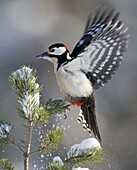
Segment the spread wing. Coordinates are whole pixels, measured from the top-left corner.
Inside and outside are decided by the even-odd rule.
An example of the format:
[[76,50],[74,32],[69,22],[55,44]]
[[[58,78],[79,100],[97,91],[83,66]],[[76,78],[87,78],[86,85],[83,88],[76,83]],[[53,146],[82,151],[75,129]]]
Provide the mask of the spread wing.
[[73,59],[71,62],[72,66],[74,63],[81,68],[81,69],[87,76],[91,81],[93,85],[94,89],[98,89],[101,86],[108,82],[115,73],[121,62],[125,53],[127,46],[127,41],[128,37],[127,32],[127,28],[125,29],[123,25],[124,25],[122,21],[118,21],[119,13],[114,14],[114,10],[105,10],[101,12],[101,9],[96,12],[96,13],[93,17],[89,17],[85,30],[83,37],[80,40],[75,47],[71,55]]

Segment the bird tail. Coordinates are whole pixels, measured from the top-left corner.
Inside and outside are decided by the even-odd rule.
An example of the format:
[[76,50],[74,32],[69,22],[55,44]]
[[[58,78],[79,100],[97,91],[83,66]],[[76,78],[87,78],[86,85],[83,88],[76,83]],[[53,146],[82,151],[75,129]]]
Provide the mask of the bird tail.
[[91,135],[92,130],[96,138],[98,138],[99,141],[101,141],[101,137],[98,126],[95,113],[95,102],[93,94],[91,96],[87,98],[83,98],[82,100],[82,104],[80,112],[78,118],[78,122],[83,124],[84,131],[85,130],[87,130]]

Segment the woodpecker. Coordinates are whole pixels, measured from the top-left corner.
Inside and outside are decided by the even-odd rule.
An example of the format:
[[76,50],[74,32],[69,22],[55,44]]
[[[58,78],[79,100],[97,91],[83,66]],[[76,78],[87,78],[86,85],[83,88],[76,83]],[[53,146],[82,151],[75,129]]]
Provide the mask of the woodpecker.
[[80,112],[78,118],[78,122],[81,122],[83,124],[83,128],[89,132],[89,133],[93,132],[96,138],[101,142],[101,137],[98,126],[95,113],[95,106],[94,91],[100,87],[105,85],[111,78],[115,73],[121,63],[125,53],[127,46],[128,35],[127,32],[127,28],[124,28],[122,21],[119,21],[119,13],[115,13],[115,9],[108,10],[104,10],[98,9],[94,15],[90,15],[87,21],[83,36],[73,49],[72,53],[70,53],[66,45],[60,43],[56,43],[50,46],[47,51],[43,53],[38,55],[37,57],[48,60],[54,64],[54,70],[56,77],[57,82],[61,90],[64,94],[67,101],[76,106],[80,107]]

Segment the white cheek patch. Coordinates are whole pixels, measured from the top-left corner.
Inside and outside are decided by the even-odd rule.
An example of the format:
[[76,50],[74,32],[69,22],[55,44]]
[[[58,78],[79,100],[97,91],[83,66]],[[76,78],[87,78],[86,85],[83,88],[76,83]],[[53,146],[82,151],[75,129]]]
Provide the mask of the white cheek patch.
[[54,52],[50,52],[50,54],[57,55],[62,55],[66,50],[66,48],[64,47],[58,47],[60,48],[55,47],[52,49],[56,50]]

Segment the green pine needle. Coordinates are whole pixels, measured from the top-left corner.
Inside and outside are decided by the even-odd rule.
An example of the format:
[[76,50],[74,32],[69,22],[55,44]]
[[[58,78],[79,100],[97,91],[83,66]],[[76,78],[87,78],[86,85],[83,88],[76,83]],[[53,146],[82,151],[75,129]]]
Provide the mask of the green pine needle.
[[60,166],[59,162],[56,168],[55,165],[55,164],[56,163],[52,162],[48,164],[48,170],[67,170],[67,167],[65,166]]
[[103,159],[102,156],[102,149],[96,148],[92,148],[90,149],[84,149],[81,153],[77,155],[74,152],[74,156],[70,157],[71,158],[66,158],[64,161],[62,160],[63,163],[61,163],[58,161],[54,161],[54,160],[48,164],[48,170],[65,170],[69,169],[73,167],[77,167],[81,166],[82,167],[86,165],[90,164],[94,162],[98,162],[102,160]]
[[7,158],[2,158],[4,159],[0,159],[0,170],[14,170],[14,166],[12,164]]
[[[41,125],[46,122],[44,121],[49,119],[49,117],[58,113],[62,113],[66,111],[69,107],[64,100],[56,100],[50,99],[42,104],[40,104],[40,94],[42,87],[36,81],[37,79],[36,74],[36,70],[29,67],[23,66],[9,76],[9,80],[12,87],[16,93],[17,99],[17,104],[18,102],[17,108],[19,116],[25,119],[34,124]],[[87,164],[90,164],[94,162],[98,162],[102,160],[102,149],[96,148],[81,150],[78,154],[77,148],[71,156],[66,155],[66,159],[62,160],[63,159],[55,159],[47,165],[49,170],[66,170],[71,168],[69,167],[74,167],[83,166]],[[52,129],[47,131],[43,138],[38,140],[37,146],[35,150],[27,154],[30,156],[34,153],[45,152],[50,153],[54,149],[59,146],[62,140],[63,130],[58,127],[52,127]],[[22,139],[16,144],[14,140],[10,139],[10,133],[13,127],[8,122],[0,120],[0,145],[10,144],[19,150],[24,153],[28,146],[31,146],[31,142],[32,130],[28,129],[29,133],[30,140],[26,141]],[[10,161],[6,159],[0,159],[0,170],[13,170],[14,168]],[[22,125],[27,128],[28,128],[25,124]]]
[[28,91],[30,93],[36,93],[40,91],[41,91],[42,87],[40,85],[39,89],[36,85],[36,81],[37,79],[36,74],[36,70],[32,68],[24,66],[23,65],[20,69],[13,73],[9,76],[9,80],[12,87],[21,98],[24,91],[24,90]]
[[48,115],[51,115],[64,112],[65,110],[69,109],[69,105],[66,105],[66,102],[62,100],[56,100],[58,99],[54,100],[56,99],[52,100],[54,99],[49,99],[49,100],[44,102],[43,105],[44,109],[50,114]]
[[58,128],[58,127],[54,128],[53,128],[46,133],[42,140],[39,141],[38,148],[41,152],[48,152],[48,153],[52,151],[52,150],[60,145],[62,136],[63,134],[63,130]]
[[75,165],[82,166],[93,163],[94,162],[98,162],[102,160],[103,159],[102,156],[103,158],[102,153],[102,149],[96,148],[92,148],[90,149],[86,149],[86,152],[84,149],[83,153],[82,153],[79,155],[71,157],[65,160],[65,163]]
[[8,144],[8,141],[5,139],[1,139],[0,137],[0,146],[3,146]]

